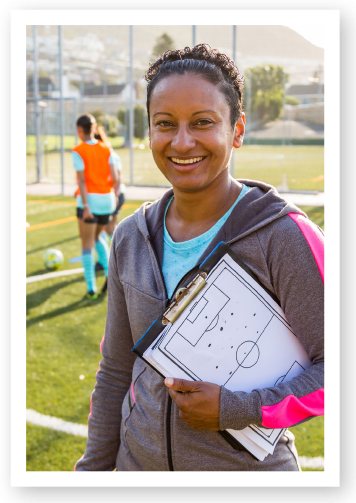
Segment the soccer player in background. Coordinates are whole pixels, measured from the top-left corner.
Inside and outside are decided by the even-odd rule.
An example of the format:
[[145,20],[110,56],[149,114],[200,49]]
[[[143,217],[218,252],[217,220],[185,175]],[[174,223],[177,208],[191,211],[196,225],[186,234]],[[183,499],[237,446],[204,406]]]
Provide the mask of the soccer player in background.
[[[121,181],[122,164],[119,156],[113,149],[110,142],[107,137],[103,126],[97,126],[95,135],[94,136],[99,142],[103,142],[109,149],[110,147],[112,161],[117,171],[117,181],[112,185],[115,192],[116,200],[116,207],[110,218],[109,223],[104,228],[101,234],[110,247],[112,236],[117,224],[118,217],[120,210],[124,203],[125,199],[124,192],[125,194],[126,189],[125,185]],[[95,271],[104,270],[103,266],[98,257],[98,261],[95,267]]]
[[[76,124],[78,136],[83,142],[72,149],[72,156],[74,167],[77,173],[78,187],[76,194],[78,223],[80,235],[82,242],[82,262],[84,270],[84,277],[87,287],[87,298],[96,299],[98,295],[96,286],[95,269],[94,246],[107,278],[108,272],[109,247],[107,242],[100,234],[104,226],[108,224],[111,214],[115,211],[116,201],[114,187],[118,179],[117,170],[114,165],[112,154],[109,147],[95,138],[96,124],[95,118],[89,114],[85,114],[79,117]],[[106,291],[106,281],[101,291]]]

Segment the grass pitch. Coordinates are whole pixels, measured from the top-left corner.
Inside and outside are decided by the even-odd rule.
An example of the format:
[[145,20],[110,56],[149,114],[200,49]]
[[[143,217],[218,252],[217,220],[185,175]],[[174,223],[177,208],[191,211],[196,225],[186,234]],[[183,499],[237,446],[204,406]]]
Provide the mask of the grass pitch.
[[[86,288],[82,274],[31,283],[27,284],[27,408],[76,423],[87,424],[90,395],[95,385],[95,375],[101,358],[99,347],[104,331],[107,302],[106,295],[101,295],[95,302],[85,299]],[[39,224],[75,217],[75,203],[72,197],[56,197],[30,196],[27,200],[27,221],[32,225],[27,232],[27,277],[48,272],[43,265],[43,254],[47,248],[59,248],[65,257],[62,269],[81,268],[81,263],[69,263],[68,259],[81,255],[81,247],[76,218],[67,222],[40,228],[34,228]],[[86,439],[28,424],[27,429],[27,471],[72,471],[75,463],[84,452]],[[324,455],[324,439],[323,418],[317,418],[290,429],[296,435],[296,443],[299,454],[311,457]],[[302,208],[321,228],[324,224],[324,208]],[[119,218],[126,217],[142,204],[138,201],[127,201]],[[104,281],[103,273],[98,273],[97,284],[99,289]]]

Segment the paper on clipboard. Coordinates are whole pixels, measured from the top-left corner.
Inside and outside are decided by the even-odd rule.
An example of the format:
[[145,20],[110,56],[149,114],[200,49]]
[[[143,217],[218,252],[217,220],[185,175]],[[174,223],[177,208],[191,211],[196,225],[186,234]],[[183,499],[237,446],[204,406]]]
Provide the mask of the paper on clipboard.
[[[283,381],[287,381],[298,375],[311,365],[308,355],[291,329],[282,310],[264,289],[249,276],[227,253],[208,276],[206,285],[174,324],[169,324],[158,339],[144,354],[167,377],[171,377],[211,382],[224,386],[229,390],[250,392],[255,389],[273,387]],[[238,434],[246,444],[254,443],[271,455],[284,429],[275,429],[271,431],[251,425]],[[258,449],[258,459],[263,455]]]

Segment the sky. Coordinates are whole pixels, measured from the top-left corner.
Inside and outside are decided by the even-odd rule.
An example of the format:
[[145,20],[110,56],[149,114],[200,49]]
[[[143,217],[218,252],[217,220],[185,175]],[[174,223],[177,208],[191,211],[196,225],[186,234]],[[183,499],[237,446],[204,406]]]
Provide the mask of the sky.
[[307,25],[287,24],[287,26],[297,32],[310,42],[319,47],[324,48],[324,25]]

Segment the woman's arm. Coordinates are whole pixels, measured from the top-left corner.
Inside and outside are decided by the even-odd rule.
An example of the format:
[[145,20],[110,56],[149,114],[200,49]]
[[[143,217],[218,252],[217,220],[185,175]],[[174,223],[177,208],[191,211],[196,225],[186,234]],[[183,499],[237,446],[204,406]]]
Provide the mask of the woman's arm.
[[120,233],[116,231],[111,246],[108,281],[108,306],[104,337],[101,346],[102,359],[96,377],[96,385],[91,397],[91,405],[88,423],[88,440],[84,456],[76,463],[75,471],[99,471],[114,470],[120,442],[121,409],[123,400],[130,385],[132,376],[132,369],[135,357],[131,350],[133,344],[123,288],[119,278],[117,264],[117,245]]
[[116,197],[118,198],[120,195],[121,176],[121,175],[120,171],[117,170],[117,180],[114,185],[114,189]]
[[88,195],[85,182],[84,171],[78,171],[77,173],[78,179],[78,183],[83,204],[84,209],[83,210],[83,220],[89,219],[87,220],[93,219],[93,215],[90,209],[88,201]]
[[[220,397],[220,429],[242,429],[252,423],[269,428],[280,428],[289,427],[324,413],[324,289],[323,252],[324,240],[322,232],[318,227],[301,215],[298,215],[299,224],[293,220],[293,213],[274,222],[270,229],[258,231],[258,238],[265,258],[271,281],[282,308],[294,332],[307,352],[312,365],[298,376],[287,382],[283,382],[271,388],[257,389],[249,393],[238,391],[233,393],[222,386]],[[307,233],[303,227],[307,227]]]

